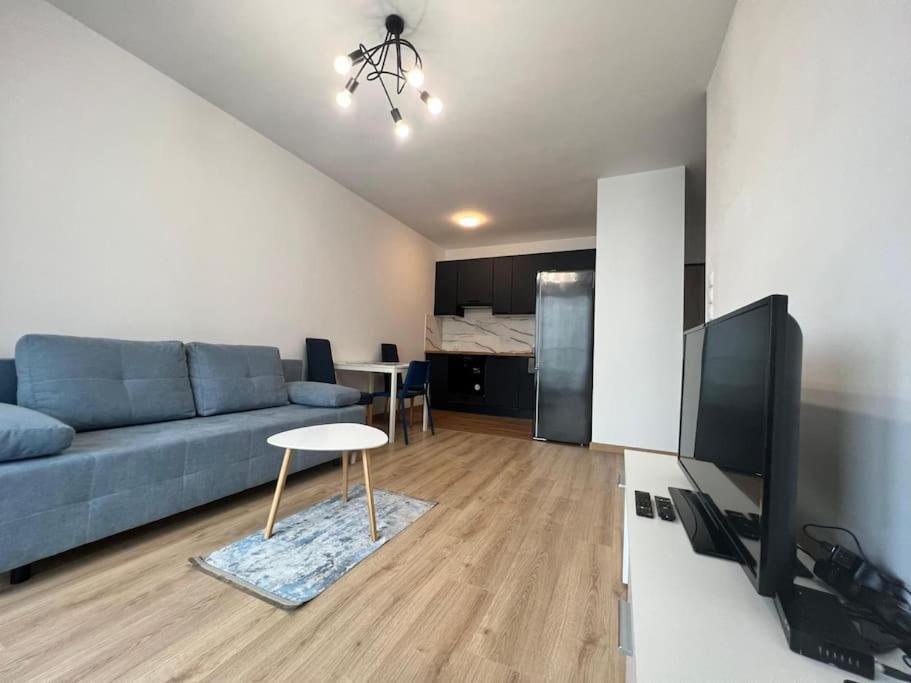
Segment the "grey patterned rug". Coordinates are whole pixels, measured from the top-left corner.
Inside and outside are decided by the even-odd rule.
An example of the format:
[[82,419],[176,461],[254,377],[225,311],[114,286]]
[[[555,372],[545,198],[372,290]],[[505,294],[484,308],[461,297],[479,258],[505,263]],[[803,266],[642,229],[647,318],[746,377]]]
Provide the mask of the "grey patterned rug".
[[370,540],[368,516],[364,488],[360,484],[351,488],[348,503],[343,503],[339,494],[277,522],[271,539],[265,541],[261,530],[203,557],[190,558],[190,562],[207,573],[281,608],[294,609],[313,599],[356,565],[431,509],[437,503],[417,499],[397,493],[373,489],[379,538],[375,543]]

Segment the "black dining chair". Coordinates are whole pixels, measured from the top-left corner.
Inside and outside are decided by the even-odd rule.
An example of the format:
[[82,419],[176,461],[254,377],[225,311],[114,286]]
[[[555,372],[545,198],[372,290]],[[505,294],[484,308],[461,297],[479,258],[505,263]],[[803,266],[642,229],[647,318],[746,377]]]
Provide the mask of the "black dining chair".
[[[381,343],[380,348],[382,362],[399,362],[399,356],[396,343]],[[374,396],[387,399],[387,413],[388,411],[388,401],[390,397],[390,375],[383,374],[384,389],[380,391],[374,392]],[[402,378],[400,374],[396,373],[397,383],[396,390],[398,395],[402,390]],[[413,413],[413,399],[411,402],[411,412]],[[413,414],[408,416],[413,421]]]
[[398,395],[400,413],[402,417],[402,422],[405,444],[409,445],[408,424],[409,420],[405,417],[404,400],[409,397],[413,401],[415,397],[421,396],[426,404],[428,413],[428,419],[432,434],[435,435],[435,431],[429,395],[430,365],[429,361],[410,361],[401,391]]
[[[312,338],[305,338],[305,352],[307,364],[307,381],[331,384],[337,384],[335,369],[330,342],[326,339]],[[368,425],[372,416],[373,393],[362,392],[356,405],[364,405],[371,408],[368,412]]]

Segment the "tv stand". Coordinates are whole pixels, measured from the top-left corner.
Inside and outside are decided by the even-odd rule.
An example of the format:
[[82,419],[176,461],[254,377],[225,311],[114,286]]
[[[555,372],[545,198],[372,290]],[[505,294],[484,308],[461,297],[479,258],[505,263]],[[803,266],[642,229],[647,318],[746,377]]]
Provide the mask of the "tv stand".
[[[627,680],[650,681],[815,681],[843,683],[847,672],[790,651],[772,599],[759,596],[739,564],[695,553],[681,525],[635,515],[635,489],[663,496],[670,486],[685,490],[691,487],[674,456],[626,450],[624,460],[625,490],[624,575],[628,590],[626,598],[618,600],[618,643],[626,657]],[[677,502],[678,519],[690,513],[690,504]],[[901,660],[893,659],[887,663],[899,669]]]
[[668,487],[672,499],[677,510],[677,514],[696,553],[733,561],[738,561],[734,547],[724,531],[716,521],[709,511],[702,497],[692,490],[673,487]]

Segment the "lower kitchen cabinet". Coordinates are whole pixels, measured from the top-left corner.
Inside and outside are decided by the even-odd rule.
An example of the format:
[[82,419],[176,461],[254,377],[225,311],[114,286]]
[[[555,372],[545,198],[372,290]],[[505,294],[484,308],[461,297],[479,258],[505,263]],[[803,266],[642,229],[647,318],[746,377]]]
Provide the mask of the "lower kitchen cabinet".
[[518,409],[518,366],[517,359],[513,357],[495,356],[488,356],[486,365],[485,386],[485,404],[490,410],[512,412]]
[[[483,414],[531,418],[534,413],[534,374],[529,374],[530,362],[529,357],[489,355],[473,355],[428,353],[427,358],[431,364],[431,403],[433,408]],[[477,388],[479,380],[482,388]]]

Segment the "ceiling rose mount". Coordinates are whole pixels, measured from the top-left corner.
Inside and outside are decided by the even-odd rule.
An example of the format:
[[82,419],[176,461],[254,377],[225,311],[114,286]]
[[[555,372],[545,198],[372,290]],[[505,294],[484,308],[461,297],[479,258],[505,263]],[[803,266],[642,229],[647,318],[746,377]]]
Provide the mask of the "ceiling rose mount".
[[423,64],[419,53],[411,42],[401,37],[406,24],[400,15],[392,14],[385,18],[386,35],[383,41],[369,48],[362,43],[352,52],[335,58],[334,69],[341,75],[349,75],[354,68],[358,67],[356,74],[349,77],[344,89],[337,94],[336,101],[340,107],[347,108],[352,104],[354,92],[360,84],[361,77],[368,81],[378,81],[388,102],[395,133],[402,140],[410,135],[410,128],[392,98],[392,94],[401,95],[408,84],[417,90],[420,99],[432,115],[438,115],[442,110],[442,101],[423,89],[424,81]]

